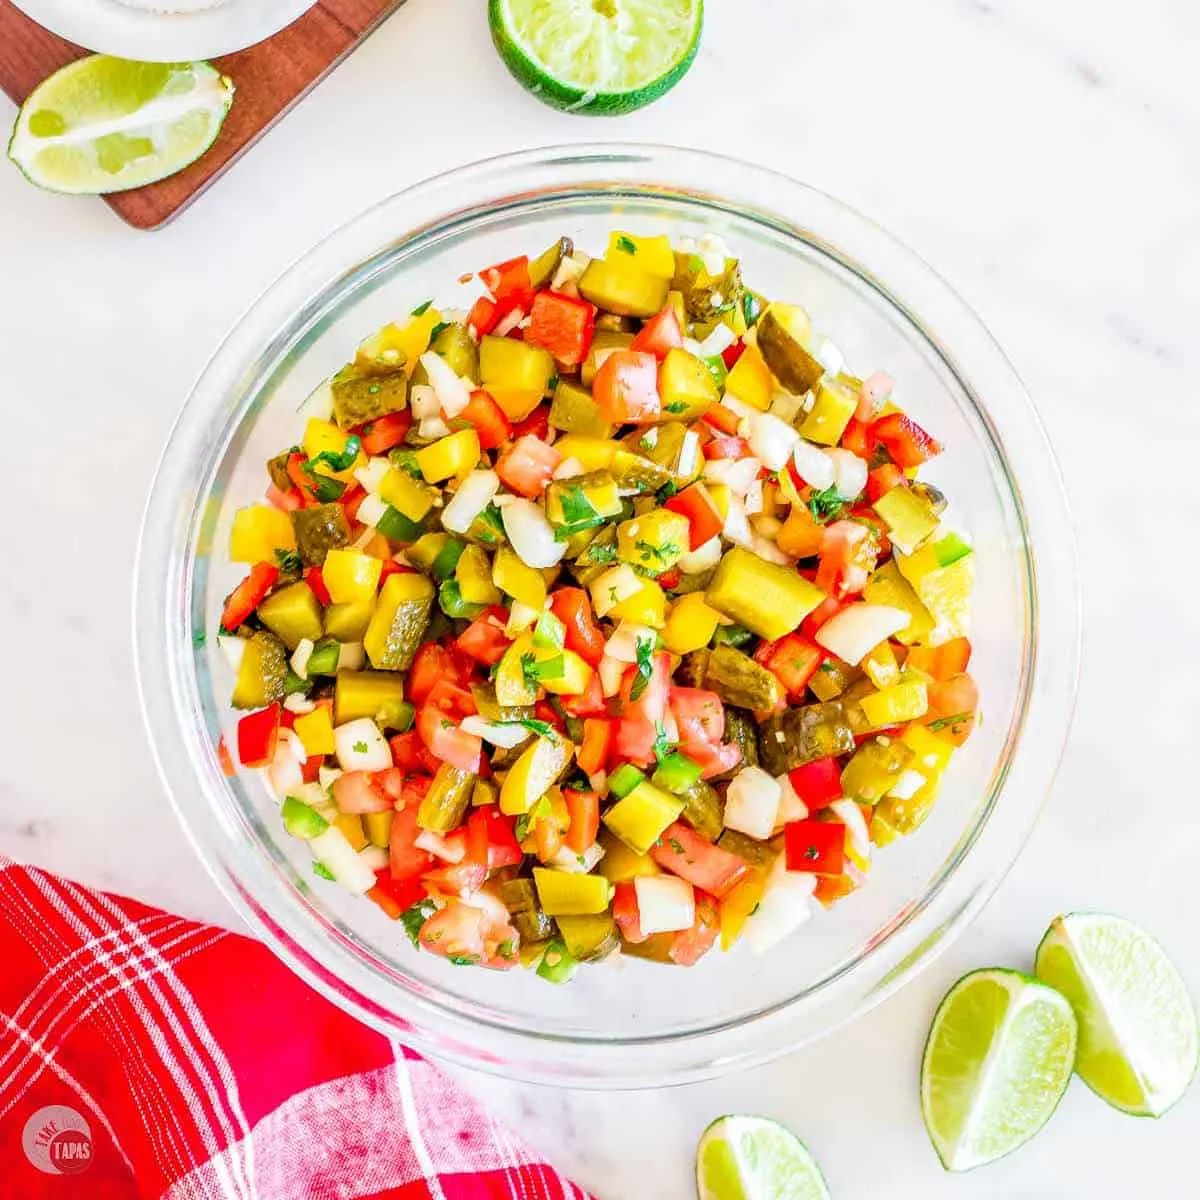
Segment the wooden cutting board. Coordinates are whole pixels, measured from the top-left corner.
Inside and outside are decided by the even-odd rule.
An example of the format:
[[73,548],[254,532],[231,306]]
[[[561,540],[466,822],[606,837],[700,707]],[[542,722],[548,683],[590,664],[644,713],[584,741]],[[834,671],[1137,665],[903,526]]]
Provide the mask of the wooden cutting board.
[[[140,230],[159,228],[194,200],[287,111],[341,61],[404,0],[320,0],[312,9],[274,36],[246,50],[213,60],[218,69],[233,79],[237,88],[234,103],[216,142],[202,158],[178,174],[154,184],[103,198],[119,217]],[[62,39],[32,21],[7,0],[0,0],[0,89],[19,104],[47,75],[89,52]]]

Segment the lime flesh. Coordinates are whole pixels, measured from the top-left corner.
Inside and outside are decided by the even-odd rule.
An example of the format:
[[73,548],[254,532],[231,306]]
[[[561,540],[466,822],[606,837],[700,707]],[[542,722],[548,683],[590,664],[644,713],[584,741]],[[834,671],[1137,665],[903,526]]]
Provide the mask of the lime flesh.
[[703,21],[703,0],[489,0],[489,23],[494,43],[507,68],[526,89],[551,106],[589,115],[613,115],[638,109],[663,95],[684,75],[696,55]]
[[961,1171],[982,1165],[1009,1153],[1032,1137],[1054,1112],[1070,1080],[1075,1057],[1077,1033],[1075,1018],[1067,1001],[1057,991],[1020,972],[986,968],[963,977],[952,987],[936,1013],[925,1049],[921,1073],[922,1114],[934,1147],[947,1170]]
[[829,1193],[817,1164],[806,1148],[788,1129],[776,1122],[762,1117],[733,1115],[719,1118],[706,1129],[698,1144],[696,1160],[697,1189],[700,1200],[829,1200]]
[[1067,997],[1076,1013],[1080,1034],[1076,1071],[1089,1086],[1112,1106],[1135,1115],[1159,1117],[1181,1097],[1196,1074],[1200,1045],[1196,1014],[1184,982],[1160,945],[1140,928],[1127,920],[1105,914],[1078,913],[1056,918],[1038,948],[1036,974]]
[[69,64],[40,84],[21,106],[8,148],[9,157],[33,183],[52,191],[80,194],[109,193],[142,186],[171,175],[193,162],[210,147],[219,132],[233,98],[233,84],[207,63],[159,64],[133,62],[104,55],[94,55]]

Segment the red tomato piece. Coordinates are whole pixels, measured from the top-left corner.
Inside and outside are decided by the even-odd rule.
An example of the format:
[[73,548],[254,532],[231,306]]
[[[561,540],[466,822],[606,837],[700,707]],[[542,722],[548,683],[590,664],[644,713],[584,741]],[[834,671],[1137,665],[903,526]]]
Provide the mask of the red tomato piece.
[[670,686],[669,703],[679,731],[680,742],[686,744],[720,743],[723,738],[725,727],[725,715],[723,703],[717,693],[703,689],[678,686]]
[[569,826],[564,840],[567,848],[578,854],[583,854],[595,843],[599,830],[600,812],[599,797],[596,792],[567,788],[562,793],[569,816]]
[[532,436],[545,441],[549,433],[549,420],[550,404],[542,403],[530,415],[514,425],[512,433],[513,438],[519,438],[525,436]]
[[754,660],[767,668],[778,678],[793,701],[800,702],[803,698],[809,681],[825,657],[824,651],[812,641],[797,633],[791,633],[773,642],[762,642],[754,654]]
[[704,484],[699,482],[687,487],[668,499],[664,505],[666,509],[685,516],[689,523],[689,549],[695,550],[721,532],[724,522],[714,500]]
[[674,934],[668,954],[672,961],[681,966],[692,966],[713,947],[719,931],[719,913],[716,899],[699,889],[695,889],[695,918],[692,928]]
[[800,632],[804,637],[812,639],[817,630],[845,606],[842,602],[833,597],[828,597],[801,622]]
[[595,668],[604,654],[605,636],[596,624],[589,593],[583,588],[559,587],[551,596],[551,612],[562,621],[565,628],[565,647],[574,652]]
[[830,907],[838,900],[844,897],[854,890],[857,885],[849,875],[826,875],[818,876],[813,894],[814,898],[826,908]]
[[477,708],[473,693],[450,678],[439,678],[427,697],[425,702],[426,706],[437,708],[450,715],[460,718],[476,714]]
[[704,839],[689,826],[677,821],[670,826],[650,850],[650,855],[659,866],[721,899],[749,873],[749,865],[736,855]]
[[475,774],[479,773],[482,756],[482,741],[480,737],[463,731],[455,720],[442,710],[431,706],[425,706],[419,710],[416,720],[417,731],[425,745],[434,757],[459,769]]
[[492,606],[474,620],[471,624],[455,641],[455,646],[473,660],[486,666],[490,666],[500,661],[511,642],[505,631],[507,613],[501,606]]
[[304,783],[318,782],[320,769],[325,759],[325,755],[309,755],[301,766],[301,778]]
[[453,899],[426,920],[418,935],[421,946],[428,951],[445,958],[464,959],[479,963],[485,956],[484,924],[486,915],[482,910]]
[[628,349],[617,349],[607,356],[593,379],[593,397],[602,414],[613,424],[642,424],[657,421],[662,410],[657,383],[658,361],[652,354]]
[[632,882],[627,881],[616,884],[612,904],[612,916],[625,940],[634,944],[643,942],[648,938],[642,931],[635,887]]
[[605,716],[608,710],[599,675],[593,671],[585,690],[582,694],[571,696],[565,695],[559,698],[563,708],[568,714],[578,717],[592,717]]
[[836,758],[827,757],[804,764],[789,772],[789,779],[793,789],[811,814],[842,798],[841,769]]
[[739,746],[734,743],[721,743],[713,745],[706,743],[688,743],[683,747],[687,755],[701,766],[701,778],[707,780],[722,775],[736,767],[742,760],[742,752]]
[[879,550],[879,542],[874,529],[856,520],[842,519],[827,525],[823,532],[819,552],[819,560],[815,581],[817,587],[829,596],[841,599],[861,593],[875,568]]
[[440,764],[428,751],[416,730],[414,729],[392,737],[389,742],[396,767],[406,772],[433,775]]
[[412,414],[407,408],[399,411],[386,414],[364,424],[358,431],[363,451],[369,456],[383,455],[390,449],[402,443],[413,423]]
[[478,389],[472,392],[468,406],[459,414],[460,418],[476,429],[482,450],[496,449],[512,437],[512,426],[504,412],[486,390]]
[[293,511],[303,506],[302,498],[293,487],[286,490],[281,489],[272,482],[268,485],[266,496],[269,503],[274,507],[283,511]]
[[734,342],[723,351],[721,355],[722,359],[727,371],[732,369],[745,351],[746,347],[743,341],[739,340]]
[[725,435],[736,435],[741,418],[731,409],[718,404],[708,409],[700,419],[707,425]]
[[707,460],[730,459],[739,459],[747,457],[750,453],[749,443],[744,438],[734,435],[724,435],[714,437],[704,444],[703,455]]
[[434,861],[432,855],[416,846],[415,841],[420,832],[417,823],[419,799],[409,803],[397,806],[391,829],[389,841],[389,868],[391,879],[397,883],[416,879],[431,868]]
[[644,679],[635,666],[626,671],[619,694],[623,713],[617,723],[614,751],[621,757],[642,765],[648,765],[655,757],[654,747],[667,711],[671,667],[669,654],[660,651],[653,655],[650,679]]
[[260,767],[269,765],[275,754],[281,721],[282,709],[277,702],[265,708],[245,715],[238,721],[237,732],[238,757],[244,767]]
[[248,575],[226,599],[220,623],[221,628],[229,632],[234,632],[251,616],[276,582],[279,575],[279,567],[264,562],[253,565]]
[[956,745],[960,745],[966,741],[974,727],[976,711],[978,707],[978,687],[968,673],[959,673],[943,681],[936,681],[928,687],[928,709],[921,722],[940,736]]
[[332,789],[334,801],[342,813],[363,813],[387,811],[393,807],[393,799],[377,785],[373,775],[364,771],[343,772],[334,782]]
[[808,819],[788,823],[784,828],[786,864],[788,870],[823,875],[839,875],[843,873],[845,862],[846,827],[841,822]]
[[487,296],[480,296],[474,303],[467,316],[467,326],[473,328],[480,337],[490,334],[498,323],[501,315],[497,304]]
[[594,309],[590,303],[548,291],[542,291],[535,295],[530,313],[530,322],[525,331],[525,342],[549,351],[556,361],[565,366],[578,366],[587,357],[593,336],[594,322]]
[[576,760],[578,766],[584,773],[590,776],[605,768],[613,738],[615,723],[609,718],[590,718],[584,720],[584,729],[583,740],[577,751]]
[[402,915],[404,911],[426,898],[426,892],[419,879],[415,877],[401,881],[393,880],[389,868],[383,868],[375,872],[376,886],[368,891],[367,895],[395,920],[393,913]]
[[910,483],[901,469],[893,463],[886,463],[868,472],[866,488],[866,497],[872,503],[877,502],[882,496],[895,487],[907,487]]
[[495,870],[506,866],[519,865],[524,857],[515,835],[515,818],[502,814],[497,805],[491,804],[474,809],[468,819],[468,830],[483,829],[483,841],[486,848],[486,864],[489,870]]
[[884,415],[873,422],[870,428],[871,433],[884,447],[894,462],[900,467],[906,469],[916,468],[942,452],[942,446],[918,424],[903,413],[895,412]]
[[872,432],[869,422],[865,422],[852,417],[843,432],[840,443],[842,447],[851,451],[867,461],[871,460],[878,446],[878,440]]
[[661,312],[647,320],[632,342],[631,350],[650,353],[661,361],[671,349],[682,348],[684,339],[674,305],[668,303]]
[[499,459],[495,469],[502,482],[513,491],[529,498],[541,497],[562,459],[558,452],[539,438],[528,435],[519,438]]
[[946,682],[955,675],[966,672],[971,654],[971,643],[966,637],[957,637],[936,647],[918,646],[910,647],[904,660],[905,668],[919,670],[940,682]]
[[457,678],[457,670],[448,651],[435,643],[428,643],[419,648],[409,672],[407,682],[407,696],[414,705],[422,705],[437,682],[443,678]]

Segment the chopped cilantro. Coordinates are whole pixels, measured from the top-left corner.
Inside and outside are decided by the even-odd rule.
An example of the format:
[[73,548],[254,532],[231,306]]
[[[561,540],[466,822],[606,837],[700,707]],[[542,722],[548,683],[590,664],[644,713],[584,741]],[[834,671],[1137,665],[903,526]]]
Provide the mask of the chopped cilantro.
[[437,910],[437,906],[433,900],[427,898],[418,902],[402,913],[399,919],[414,946],[418,945],[418,936],[423,925]]
[[322,451],[302,464],[302,470],[307,474],[316,475],[318,465],[325,464],[333,471],[338,472],[347,470],[354,465],[361,449],[360,439],[352,434],[347,439],[342,452]]
[[432,344],[439,334],[450,326],[451,322],[440,321],[432,328],[430,335],[430,343]]
[[676,743],[670,739],[663,722],[655,722],[655,729],[656,735],[653,747],[656,758],[660,763],[673,752]]
[[412,310],[411,315],[413,317],[419,317],[425,314],[429,309],[433,302],[431,298],[422,303]]
[[687,401],[678,400],[668,402],[663,407],[665,412],[676,414],[687,411],[688,407]]
[[206,642],[206,634],[204,630],[198,630],[193,636],[193,644],[197,647],[203,647]]
[[651,437],[648,433],[639,438],[638,445],[639,449],[646,451],[652,451],[657,443],[657,439]]
[[668,839],[668,846],[675,854],[684,854],[684,847],[676,838],[672,837]]
[[352,744],[352,749],[355,753],[362,754],[366,754],[368,751],[368,744],[364,741],[359,740]]
[[318,860],[313,862],[312,869],[314,874],[324,879],[331,881],[335,881],[334,875],[325,864]]
[[653,673],[653,663],[654,641],[648,637],[638,637],[636,641],[636,653],[637,675],[633,682],[630,693],[630,699],[636,701],[643,693]]
[[500,510],[494,503],[490,503],[480,514],[477,520],[482,522],[497,534],[502,536],[504,528]]
[[609,587],[608,591],[609,593],[610,602],[615,605],[620,603],[619,590],[615,585]]
[[467,955],[451,955],[447,956],[449,962],[454,965],[459,966],[468,966],[477,964],[480,960],[480,955],[469,954]]
[[523,727],[533,733],[543,737],[550,737],[554,727],[548,722],[532,718],[518,718],[520,719],[499,722],[504,725],[515,725]]
[[688,271],[694,274],[698,274],[705,273],[705,267],[703,259],[698,254],[693,254],[688,257],[687,264]]
[[424,479],[416,458],[416,452],[407,448],[397,448],[390,451],[388,456],[390,463],[417,479]]
[[808,845],[803,852],[803,858],[810,861],[817,860],[820,856],[820,852],[815,845]]
[[547,382],[546,388],[547,392],[553,392],[556,388],[559,382],[559,377],[556,372],[550,376]]
[[616,248],[622,252],[631,255],[637,254],[637,246],[629,237],[622,235],[616,239]]
[[561,496],[561,505],[564,524],[569,527],[576,527],[594,522],[598,516],[594,506],[580,484],[573,484],[565,488]]
[[593,565],[601,565],[616,562],[617,554],[617,547],[611,543],[605,544],[594,544],[588,547],[584,553],[587,563]]
[[741,303],[742,315],[748,328],[755,324],[762,312],[762,308],[756,295],[748,289],[742,292]]
[[524,840],[529,834],[534,825],[540,820],[551,817],[550,802],[546,796],[541,796],[527,813],[519,815],[514,825],[514,835],[518,841]]
[[814,520],[819,524],[824,524],[840,516],[843,511],[847,506],[848,502],[838,491],[836,485],[831,486],[819,492],[813,492],[807,502],[807,506]]
[[303,568],[303,562],[297,551],[276,549],[274,555],[277,564],[284,572],[300,572]]
[[928,723],[927,728],[931,731],[938,731],[972,719],[976,714],[969,712],[960,713],[936,719]]
[[674,496],[679,490],[678,485],[673,481],[669,481],[660,488],[656,494],[660,504]]
[[531,650],[521,656],[520,664],[525,685],[531,690],[536,690],[544,680],[560,678],[563,674],[565,667],[564,656],[560,654],[539,660]]
[[510,959],[514,957],[516,952],[516,944],[515,939],[510,938],[500,944],[497,948],[496,952],[499,957],[506,959]]
[[678,557],[681,552],[680,547],[676,543],[669,541],[660,546],[640,540],[635,543],[635,548],[643,560],[662,563],[665,568],[673,557]]

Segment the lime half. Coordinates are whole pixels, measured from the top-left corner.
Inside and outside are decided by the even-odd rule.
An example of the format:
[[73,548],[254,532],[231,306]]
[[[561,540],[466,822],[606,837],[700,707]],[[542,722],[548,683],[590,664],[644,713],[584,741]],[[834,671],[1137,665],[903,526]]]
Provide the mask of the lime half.
[[718,1118],[704,1131],[697,1148],[696,1169],[699,1200],[829,1200],[829,1193],[819,1168],[805,1146],[787,1129],[777,1122],[757,1116],[730,1115]]
[[95,194],[127,190],[170,176],[195,160],[214,142],[233,99],[234,84],[207,63],[162,64],[140,63],[96,54],[67,65],[39,85],[21,107],[8,148],[9,158],[37,185],[56,192]]
[[1075,1057],[1078,1028],[1069,1003],[1057,991],[1020,972],[987,968],[964,976],[954,985],[938,1009],[926,1043],[921,1072],[921,1098],[924,1121],[935,1149],[947,1170],[962,1171],[988,1163],[1019,1147],[1036,1133],[1054,1112],[1069,1082]]
[[661,97],[684,75],[696,54],[703,22],[703,0],[489,0],[489,23],[494,43],[507,68],[526,89],[551,106],[588,115],[613,115],[635,110]]
[[1132,1115],[1160,1116],[1181,1097],[1195,1075],[1200,1051],[1196,1014],[1183,980],[1159,943],[1128,920],[1106,914],[1075,913],[1055,919],[1039,947],[1036,962],[1037,975],[1068,998],[1078,1018],[1080,1034],[1076,1070],[1083,1080],[1108,1103]]

